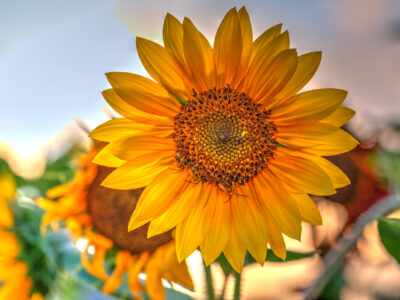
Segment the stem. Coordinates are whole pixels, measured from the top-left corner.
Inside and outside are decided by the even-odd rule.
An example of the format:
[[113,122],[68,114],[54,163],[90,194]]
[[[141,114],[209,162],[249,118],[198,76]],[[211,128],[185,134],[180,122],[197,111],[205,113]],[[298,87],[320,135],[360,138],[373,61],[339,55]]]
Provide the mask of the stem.
[[204,267],[206,279],[207,295],[208,300],[215,300],[215,298],[213,284],[212,276],[210,266],[206,266],[204,259],[203,260]]
[[228,275],[224,277],[224,280],[222,289],[219,299],[222,300],[224,299],[225,291],[226,291],[226,287],[229,276],[230,275]]
[[371,207],[359,218],[350,231],[345,233],[338,241],[326,254],[323,259],[326,268],[319,278],[318,277],[312,286],[305,291],[305,300],[317,299],[317,298],[323,290],[337,270],[340,268],[345,259],[345,255],[355,244],[358,238],[362,235],[364,227],[369,223],[379,217],[384,216],[400,208],[400,196],[393,195],[384,198]]
[[241,286],[241,274],[236,272],[234,272],[235,279],[234,296],[233,300],[240,300]]

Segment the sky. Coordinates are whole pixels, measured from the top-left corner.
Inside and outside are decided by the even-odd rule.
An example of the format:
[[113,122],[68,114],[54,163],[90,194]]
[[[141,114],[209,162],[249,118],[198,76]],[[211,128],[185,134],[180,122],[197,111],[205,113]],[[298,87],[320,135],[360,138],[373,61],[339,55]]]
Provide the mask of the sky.
[[400,115],[400,2],[393,0],[355,0],[325,1],[317,0],[295,1],[210,1],[173,0],[169,1],[109,0],[2,0],[0,4],[0,140],[21,156],[28,157],[43,153],[60,141],[59,135],[65,137],[80,131],[75,121],[78,117],[91,128],[107,119],[102,109],[106,104],[101,95],[101,91],[109,87],[103,73],[113,71],[123,71],[146,74],[138,58],[135,47],[135,35],[161,42],[162,23],[167,11],[182,20],[187,15],[211,41],[224,14],[232,7],[245,5],[249,12],[256,36],[269,27],[279,23],[290,32],[292,46],[300,53],[322,50],[323,54],[321,67],[308,88],[334,87],[349,90],[347,105],[357,110],[359,116],[376,126],[396,121]]

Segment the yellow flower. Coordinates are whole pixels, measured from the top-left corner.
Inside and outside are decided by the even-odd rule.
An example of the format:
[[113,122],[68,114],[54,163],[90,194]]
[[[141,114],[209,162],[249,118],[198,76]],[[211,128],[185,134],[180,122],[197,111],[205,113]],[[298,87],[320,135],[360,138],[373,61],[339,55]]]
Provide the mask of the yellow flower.
[[155,81],[135,74],[115,72],[106,74],[112,88],[103,92],[106,101],[123,117],[111,120],[99,126],[91,133],[91,137],[109,143],[94,159],[94,163],[118,168],[103,181],[104,186],[117,189],[132,189],[146,186],[130,221],[129,231],[151,221],[147,236],[152,237],[176,227],[177,256],[180,262],[199,247],[208,265],[223,252],[236,271],[241,271],[247,249],[261,265],[265,260],[268,244],[277,256],[285,259],[286,249],[282,234],[299,240],[301,235],[301,221],[321,225],[320,214],[308,194],[321,195],[335,194],[335,189],[350,184],[342,171],[323,157],[349,151],[359,142],[340,128],[354,115],[354,111],[341,105],[348,92],[336,89],[320,89],[298,93],[317,71],[321,57],[320,51],[298,55],[296,49],[290,49],[288,31],[281,33],[281,24],[270,28],[253,41],[252,29],[247,10],[243,7],[237,12],[235,7],[229,11],[218,28],[213,47],[187,17],[182,23],[170,14],[166,16],[163,29],[164,47],[143,38],[136,38],[137,51],[146,70]]
[[1,242],[0,251],[0,280],[1,284],[0,289],[0,300],[17,299],[26,300],[24,299],[38,300],[42,299],[42,294],[33,291],[33,281],[28,274],[29,266],[27,263],[20,259],[21,247],[18,236],[12,231],[14,224],[13,214],[9,202],[15,198],[16,188],[14,177],[8,172],[3,172],[0,175],[0,238]]
[[[138,293],[145,290],[139,281],[139,274],[145,272],[147,276],[146,283],[146,290],[151,299],[165,299],[165,290],[162,285],[162,278],[193,289],[193,285],[186,264],[178,262],[175,253],[175,244],[169,232],[153,239],[146,239],[148,225],[143,226],[132,232],[128,233],[126,229],[131,214],[142,190],[118,191],[105,188],[100,186],[101,182],[113,169],[95,166],[91,161],[101,148],[97,146],[79,159],[79,166],[72,182],[55,187],[47,192],[47,198],[56,198],[58,200],[38,199],[36,203],[46,211],[41,222],[43,231],[49,224],[54,230],[58,230],[58,221],[63,220],[70,232],[73,240],[77,245],[83,241],[85,245],[81,257],[83,266],[92,275],[104,281],[103,292],[108,293],[113,293],[123,284],[123,275],[127,275],[129,288],[136,299],[142,299]],[[107,267],[106,256],[115,254],[115,263],[110,273]],[[91,248],[94,252],[93,256],[88,255]]]

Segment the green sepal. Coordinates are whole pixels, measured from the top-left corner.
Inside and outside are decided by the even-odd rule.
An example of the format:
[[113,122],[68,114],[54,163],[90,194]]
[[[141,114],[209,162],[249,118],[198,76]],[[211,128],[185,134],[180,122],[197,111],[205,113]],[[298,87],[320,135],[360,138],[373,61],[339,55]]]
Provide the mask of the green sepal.
[[[267,253],[266,262],[273,262],[282,263],[302,259],[311,257],[317,253],[315,252],[302,252],[286,251],[286,259],[285,261],[278,257],[269,249]],[[223,253],[214,261],[219,264],[226,277],[227,276],[236,272],[232,267],[226,258]],[[257,262],[247,251],[244,266],[252,264],[257,263]]]
[[175,95],[174,96],[178,101],[179,102],[184,105],[185,104],[188,102]]
[[[286,258],[287,259],[283,260],[274,254],[272,250],[268,249],[267,256],[265,260],[267,262],[275,262],[282,263],[311,257],[317,253],[315,251],[311,252],[304,252],[286,251]],[[248,253],[247,253],[245,261],[245,265],[253,264],[258,262]]]

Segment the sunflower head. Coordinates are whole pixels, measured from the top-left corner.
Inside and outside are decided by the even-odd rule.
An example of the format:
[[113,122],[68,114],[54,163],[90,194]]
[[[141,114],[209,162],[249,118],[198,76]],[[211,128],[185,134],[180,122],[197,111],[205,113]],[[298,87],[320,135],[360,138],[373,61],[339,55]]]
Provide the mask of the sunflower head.
[[349,151],[359,142],[340,128],[354,115],[354,111],[341,105],[348,92],[337,89],[319,89],[298,93],[314,75],[321,60],[321,52],[313,52],[299,55],[296,49],[290,48],[288,31],[282,32],[281,24],[271,27],[254,40],[249,16],[246,9],[231,9],[223,19],[216,33],[213,46],[187,17],[181,22],[168,13],[165,19],[163,30],[164,47],[144,38],[136,38],[137,53],[152,80],[135,74],[116,72],[106,74],[112,88],[103,92],[105,99],[123,117],[111,120],[99,126],[90,134],[93,138],[108,143],[93,161],[97,164],[116,168],[103,182],[104,186],[116,189],[133,189],[145,187],[130,221],[128,229],[133,230],[149,222],[148,238],[176,228],[177,259],[182,260],[199,247],[208,265],[223,252],[236,271],[241,271],[246,251],[250,252],[260,264],[264,263],[268,245],[276,255],[284,259],[287,252],[282,234],[300,240],[302,220],[316,225],[322,222],[319,212],[309,195],[334,195],[335,190],[350,183],[344,173],[324,157]]
[[[49,225],[54,229],[58,228],[59,221],[64,221],[70,231],[74,242],[87,241],[81,257],[84,268],[91,274],[104,282],[102,289],[105,293],[114,293],[124,281],[124,277],[128,278],[128,286],[135,298],[141,299],[139,293],[145,290],[155,299],[165,299],[165,291],[162,285],[162,278],[193,288],[193,284],[185,263],[179,263],[176,257],[169,253],[175,253],[175,244],[169,231],[152,239],[147,239],[148,224],[138,228],[130,233],[126,230],[132,212],[143,189],[117,191],[100,186],[100,184],[113,169],[105,167],[99,167],[91,162],[94,156],[101,151],[102,145],[91,149],[88,153],[79,159],[79,166],[72,182],[54,188],[46,193],[48,197],[56,199],[38,199],[38,204],[46,211],[42,222],[43,230]],[[143,272],[147,273],[146,289],[142,285],[139,281],[139,274]]]

